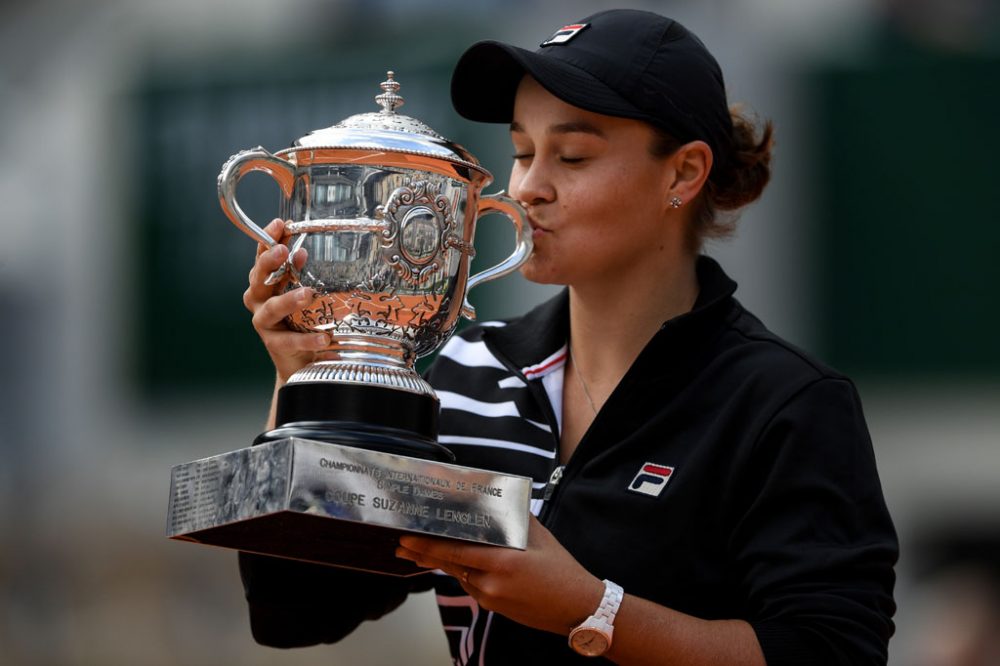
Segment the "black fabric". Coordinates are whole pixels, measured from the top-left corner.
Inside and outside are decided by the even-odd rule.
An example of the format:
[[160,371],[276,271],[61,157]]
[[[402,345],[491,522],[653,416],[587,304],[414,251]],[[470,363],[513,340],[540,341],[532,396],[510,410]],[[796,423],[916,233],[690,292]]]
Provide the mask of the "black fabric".
[[[702,257],[698,263],[700,295],[693,311],[666,323],[641,353],[585,434],[548,501],[535,500],[540,520],[589,572],[622,585],[626,592],[703,619],[744,619],[753,626],[769,666],[886,664],[894,610],[893,592],[897,539],[882,494],[860,401],[852,382],[772,334],[732,297],[735,286],[713,260]],[[446,348],[428,375],[433,386],[485,402],[516,404],[522,419],[480,417],[479,436],[515,441],[527,422],[538,422],[524,453],[470,440],[453,447],[460,465],[492,467],[544,481],[556,466],[558,439],[554,411],[540,382],[522,371],[557,354],[567,338],[568,302],[565,293],[503,327],[473,327]],[[476,607],[453,579],[438,575],[434,580],[446,625],[457,626],[457,608],[468,617],[467,643],[449,630],[449,641],[458,662],[493,664],[528,663],[603,663],[579,657],[566,646],[566,637],[537,631]],[[375,616],[398,605],[398,588],[385,592],[380,606],[370,593],[367,608],[342,615],[345,592],[337,595],[326,625],[311,614],[307,623],[319,641],[344,634],[368,614]],[[628,490],[646,463],[675,468],[661,494],[655,498]],[[247,589],[254,615],[255,584],[282,590],[289,614],[302,613],[296,599],[315,590],[289,578],[283,583],[251,576]],[[442,439],[474,428],[475,414],[444,408],[441,418]],[[461,359],[460,346],[478,345],[476,360]],[[254,630],[280,640],[281,630]],[[292,621],[297,641],[304,631]]]
[[492,40],[479,42],[468,48],[456,65],[451,84],[452,101],[457,113],[471,120],[510,123],[516,90],[523,75],[528,73],[553,95],[572,105],[598,113],[641,120],[652,123],[682,141],[703,140],[711,147],[718,166],[732,160],[732,126],[721,68],[702,42],[679,22],[650,12],[626,9],[601,11],[577,22],[587,26],[564,43],[543,45],[534,52]]
[[259,644],[280,648],[289,648],[337,642],[346,636],[365,620],[375,620],[398,607],[411,592],[429,588],[430,582],[427,576],[411,579],[383,576],[274,557],[240,552],[238,556],[240,574],[248,603],[251,633]]
[[[566,467],[559,487],[541,512],[541,520],[592,574],[619,582],[627,592],[704,619],[742,618],[753,625],[769,665],[885,664],[894,608],[892,593],[898,542],[882,496],[870,440],[856,391],[850,381],[770,333],[732,297],[735,286],[712,260],[703,257],[698,263],[700,298],[693,311],[666,323],[642,353],[601,410]],[[481,334],[497,356],[518,367],[539,360],[555,349],[559,336],[545,333],[566,326],[568,300],[562,295],[521,320]],[[548,663],[575,663],[562,637],[547,635],[496,618],[485,649],[488,664],[543,659]],[[626,491],[641,466],[648,462],[676,468],[661,497],[653,498]]]

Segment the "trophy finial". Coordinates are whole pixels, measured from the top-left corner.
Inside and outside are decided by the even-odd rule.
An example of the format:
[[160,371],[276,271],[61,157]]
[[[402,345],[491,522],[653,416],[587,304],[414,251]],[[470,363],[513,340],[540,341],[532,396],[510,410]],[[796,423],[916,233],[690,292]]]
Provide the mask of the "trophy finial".
[[376,96],[375,100],[383,107],[381,113],[386,114],[393,114],[397,108],[401,107],[404,103],[404,98],[397,94],[401,84],[394,80],[394,71],[387,71],[387,80],[379,84],[383,91],[381,95]]

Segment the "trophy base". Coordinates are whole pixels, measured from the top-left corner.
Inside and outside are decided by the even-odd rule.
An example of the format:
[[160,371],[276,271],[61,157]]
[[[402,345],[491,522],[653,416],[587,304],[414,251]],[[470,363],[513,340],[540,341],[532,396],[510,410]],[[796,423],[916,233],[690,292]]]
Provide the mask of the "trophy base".
[[531,479],[355,447],[290,437],[173,467],[167,522],[167,537],[274,556],[407,577],[426,572],[409,561],[396,558],[394,552],[401,533],[416,533],[521,549],[527,546]]
[[328,442],[441,462],[455,462],[453,452],[435,441],[437,434],[439,403],[435,397],[387,387],[330,382],[287,384],[279,390],[276,408],[276,421],[280,426],[258,436],[253,444],[293,437]]

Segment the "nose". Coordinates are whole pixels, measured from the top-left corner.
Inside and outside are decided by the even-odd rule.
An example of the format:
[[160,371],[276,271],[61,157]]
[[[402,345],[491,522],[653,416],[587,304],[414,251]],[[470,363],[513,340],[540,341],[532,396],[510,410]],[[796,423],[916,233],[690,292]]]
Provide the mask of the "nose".
[[554,201],[556,197],[556,191],[549,174],[543,163],[537,159],[533,159],[527,164],[515,163],[511,173],[508,190],[511,196],[523,204],[530,206]]

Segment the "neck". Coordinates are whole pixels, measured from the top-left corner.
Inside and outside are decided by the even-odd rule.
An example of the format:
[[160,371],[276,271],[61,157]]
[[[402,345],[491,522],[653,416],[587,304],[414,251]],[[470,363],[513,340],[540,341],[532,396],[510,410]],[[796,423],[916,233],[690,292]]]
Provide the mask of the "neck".
[[694,256],[683,255],[653,271],[637,269],[615,280],[570,286],[570,334],[574,354],[588,382],[607,397],[648,342],[664,322],[691,310],[697,298],[698,290]]

